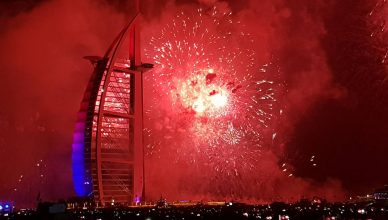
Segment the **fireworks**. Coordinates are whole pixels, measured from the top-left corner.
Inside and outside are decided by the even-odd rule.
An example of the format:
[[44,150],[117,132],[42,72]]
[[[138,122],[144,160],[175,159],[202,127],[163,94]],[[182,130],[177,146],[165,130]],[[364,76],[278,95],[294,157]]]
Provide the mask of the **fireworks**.
[[239,176],[242,172],[248,172],[260,158],[260,151],[272,141],[274,130],[273,121],[278,111],[277,100],[279,85],[275,80],[279,73],[278,67],[270,62],[264,64],[257,60],[253,37],[248,33],[237,28],[238,24],[233,21],[231,12],[220,12],[216,7],[209,10],[198,9],[195,13],[182,12],[161,30],[160,34],[152,37],[145,50],[145,56],[155,64],[155,70],[146,75],[145,83],[146,88],[147,97],[152,97],[146,103],[145,127],[148,134],[146,139],[148,156],[157,155],[166,155],[160,152],[166,152],[177,163],[187,163],[193,166],[200,167],[204,166],[216,175]]
[[368,19],[369,28],[373,30],[372,31],[369,36],[375,39],[375,43],[374,47],[379,48],[383,48],[385,49],[379,49],[381,63],[385,64],[387,62],[388,52],[385,48],[388,48],[387,47],[386,40],[387,36],[386,29],[386,16],[388,7],[387,6],[387,1],[385,0],[378,0],[380,1],[376,1],[376,3],[372,10],[370,11]]

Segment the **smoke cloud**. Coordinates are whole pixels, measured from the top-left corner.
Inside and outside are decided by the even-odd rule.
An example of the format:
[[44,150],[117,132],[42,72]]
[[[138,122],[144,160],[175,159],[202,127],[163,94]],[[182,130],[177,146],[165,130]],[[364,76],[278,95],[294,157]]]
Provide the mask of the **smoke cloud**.
[[[0,176],[0,193],[3,199],[15,199],[18,205],[33,205],[38,192],[41,191],[41,197],[48,200],[67,197],[73,194],[71,172],[71,149],[72,133],[76,116],[85,86],[92,70],[88,62],[81,59],[85,55],[103,54],[116,34],[121,29],[123,22],[123,16],[106,3],[95,1],[79,1],[73,2],[60,0],[43,2],[25,11],[21,11],[2,18],[1,23],[4,24],[0,38],[0,70],[1,74],[0,91],[3,95],[3,99],[0,111],[1,150],[2,172]],[[42,166],[36,166],[41,161]],[[5,11],[9,8],[1,8]]]
[[[18,10],[6,5],[0,8],[5,12],[0,21],[3,27],[0,33],[0,92],[3,96],[0,112],[0,161],[2,161],[2,175],[0,175],[0,194],[7,199],[16,198],[17,202],[31,205],[40,191],[43,199],[52,199],[65,198],[73,194],[71,174],[71,149],[72,133],[76,116],[85,87],[92,71],[92,67],[80,58],[86,55],[102,55],[130,16],[124,13],[132,10],[118,10],[119,6],[128,6],[132,4],[119,1],[109,4],[104,1],[76,1],[55,0],[36,3]],[[328,66],[325,51],[321,43],[326,34],[324,18],[332,6],[331,1],[285,0],[245,0],[238,4],[234,1],[201,0],[195,1],[156,1],[146,0],[142,6],[144,22],[148,27],[144,28],[144,35],[158,34],[161,26],[182,9],[215,6],[221,10],[233,12],[233,19],[240,21],[241,27],[234,25],[235,31],[248,30],[255,38],[255,48],[257,59],[266,62],[273,60],[279,66],[281,74],[280,80],[285,89],[279,100],[282,107],[282,117],[278,119],[276,146],[263,152],[255,170],[260,177],[253,182],[248,176],[244,179],[223,180],[226,187],[236,182],[246,183],[245,188],[235,192],[228,198],[251,202],[267,202],[277,200],[295,201],[303,197],[321,196],[331,200],[340,200],[344,194],[340,181],[328,178],[325,182],[317,183],[312,180],[290,175],[292,170],[292,164],[284,165],[288,168],[286,172],[282,159],[288,142],[288,137],[293,134],[296,124],[317,100],[329,98],[340,98],[347,93],[333,83],[331,70]],[[162,155],[156,160],[149,160],[146,168],[151,174],[147,177],[146,194],[152,199],[157,199],[161,194],[170,200],[181,199],[203,200],[210,199],[225,200],[225,193],[213,193],[220,189],[213,188],[205,173],[195,172],[191,178],[184,175],[188,168],[174,163]]]

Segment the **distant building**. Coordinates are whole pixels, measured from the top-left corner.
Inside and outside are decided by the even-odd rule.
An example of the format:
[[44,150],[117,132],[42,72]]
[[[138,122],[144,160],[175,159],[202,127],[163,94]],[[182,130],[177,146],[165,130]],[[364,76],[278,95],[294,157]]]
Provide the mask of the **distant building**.
[[375,191],[373,195],[374,195],[374,199],[377,201],[382,201],[380,200],[388,201],[388,185],[384,185],[384,187],[382,188],[380,188],[376,190]]
[[11,213],[13,209],[13,205],[9,203],[0,203],[0,214],[9,213]]

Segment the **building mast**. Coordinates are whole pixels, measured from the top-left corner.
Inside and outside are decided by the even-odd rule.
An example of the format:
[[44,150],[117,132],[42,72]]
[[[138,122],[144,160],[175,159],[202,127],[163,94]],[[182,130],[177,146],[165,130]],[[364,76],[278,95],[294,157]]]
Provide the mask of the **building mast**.
[[[138,203],[144,200],[144,158],[143,135],[143,72],[141,69],[141,61],[140,38],[140,27],[138,19],[136,19],[130,28],[129,33],[129,54],[130,66],[131,70],[135,71],[134,77],[131,77],[131,88],[134,88],[130,98],[131,102],[131,110],[134,117],[134,133],[133,137],[134,151],[134,181],[133,190],[134,202]],[[140,4],[139,0],[135,0],[136,17],[140,12]]]

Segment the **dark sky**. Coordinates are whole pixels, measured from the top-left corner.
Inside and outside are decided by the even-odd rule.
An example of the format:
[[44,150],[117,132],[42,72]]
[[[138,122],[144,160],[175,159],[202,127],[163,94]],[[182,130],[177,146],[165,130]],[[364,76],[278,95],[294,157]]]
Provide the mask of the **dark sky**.
[[[321,42],[324,46],[330,68],[335,82],[346,90],[346,96],[340,99],[319,100],[311,110],[298,123],[296,131],[289,145],[289,154],[296,156],[294,162],[299,174],[304,176],[322,180],[327,176],[341,179],[345,188],[355,192],[365,192],[373,188],[388,182],[388,177],[383,170],[388,164],[386,158],[388,151],[387,147],[388,141],[388,118],[386,113],[388,105],[388,86],[386,65],[381,62],[387,48],[383,42],[376,42],[374,38],[369,36],[374,32],[381,32],[381,28],[371,28],[371,22],[366,19],[368,14],[374,6],[374,3],[365,1],[355,5],[352,1],[342,1],[334,6],[325,18],[325,23],[327,34]],[[305,161],[311,158],[306,158],[308,154],[317,155],[319,166],[311,168],[305,166]]]
[[[388,114],[388,93],[387,66],[382,61],[388,48],[385,42],[387,37],[380,25],[386,20],[388,6],[383,5],[375,8],[374,13],[369,15],[379,0],[337,1],[282,0],[260,2],[245,0],[238,4],[231,0],[228,5],[242,19],[253,15],[257,16],[257,23],[268,28],[257,27],[254,21],[246,25],[252,25],[252,32],[260,35],[268,44],[261,47],[263,51],[276,55],[283,73],[287,92],[283,99],[286,107],[286,119],[280,129],[284,140],[276,161],[279,165],[285,162],[294,170],[294,175],[310,181],[324,182],[332,178],[340,182],[346,194],[366,193],[388,182],[384,168],[388,166]],[[73,5],[62,0],[55,1],[19,0],[15,1],[1,1],[0,6],[0,89],[3,99],[0,109],[0,166],[0,199],[14,199],[21,203],[33,201],[40,187],[43,196],[49,199],[63,198],[73,195],[71,176],[71,135],[80,101],[92,67],[80,58],[85,55],[101,55],[126,20],[128,10],[123,9],[132,5],[125,1],[87,1]],[[142,7],[147,22],[154,22],[172,7],[197,4],[210,5],[224,1],[157,1],[147,0]]]

